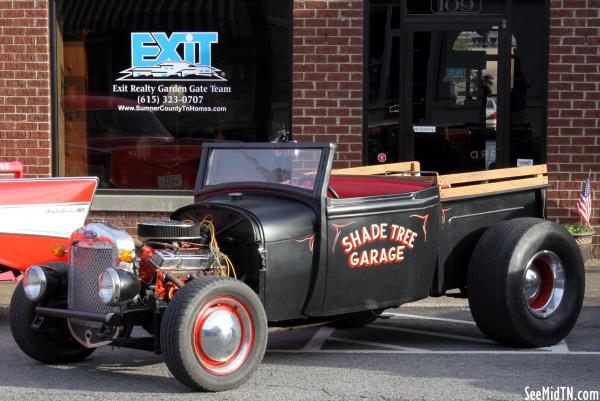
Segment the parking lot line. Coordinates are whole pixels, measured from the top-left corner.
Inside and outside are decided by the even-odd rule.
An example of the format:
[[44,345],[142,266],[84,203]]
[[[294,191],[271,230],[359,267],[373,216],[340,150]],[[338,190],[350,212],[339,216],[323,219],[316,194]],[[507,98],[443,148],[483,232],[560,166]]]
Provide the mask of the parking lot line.
[[551,352],[556,352],[569,353],[569,349],[567,343],[563,340],[557,344],[553,346],[541,348],[538,349],[546,349],[550,351]]
[[447,338],[451,339],[471,342],[475,342],[487,344],[492,344],[497,345],[497,343],[493,341],[488,339],[466,336],[454,334],[435,332],[431,331],[404,328],[373,324],[367,326],[369,327],[384,330],[388,330],[430,336]]
[[351,344],[371,346],[382,348],[386,348],[390,349],[415,352],[424,351],[428,350],[417,348],[400,346],[396,345],[376,342],[361,340],[350,339],[337,337],[329,337],[328,341],[332,341]]
[[303,351],[307,352],[320,350],[323,345],[328,339],[335,330],[335,328],[327,326],[323,326],[315,333],[308,343],[304,346]]
[[382,314],[383,317],[389,316],[392,317],[409,318],[422,320],[426,320],[455,323],[471,325],[472,326],[476,326],[476,323],[473,321],[460,320],[456,319],[443,318],[428,316],[423,316],[408,314],[387,312]]

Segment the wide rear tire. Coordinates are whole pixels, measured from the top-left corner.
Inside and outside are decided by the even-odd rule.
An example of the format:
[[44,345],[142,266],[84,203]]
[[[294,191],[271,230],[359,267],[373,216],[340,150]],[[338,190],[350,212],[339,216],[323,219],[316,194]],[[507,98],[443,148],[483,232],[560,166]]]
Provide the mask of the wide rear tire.
[[162,352],[169,370],[182,383],[195,390],[208,391],[223,391],[238,387],[250,378],[262,360],[265,352],[268,334],[267,319],[261,302],[253,290],[240,281],[225,277],[208,277],[195,280],[187,284],[177,292],[175,298],[167,307],[162,320],[160,337]]
[[12,296],[9,313],[10,317],[10,329],[17,344],[24,353],[34,359],[47,364],[57,364],[78,362],[83,360],[92,353],[95,349],[86,348],[73,338],[68,328],[66,319],[50,318],[45,318],[44,322],[38,330],[33,329],[31,325],[35,316],[34,309],[37,303],[30,301],[25,295],[23,284],[19,283]]
[[556,344],[567,336],[576,322],[583,302],[585,283],[584,265],[578,248],[572,237],[558,224],[534,218],[520,218],[499,223],[486,231],[477,244],[469,266],[467,283],[469,304],[475,321],[482,332],[492,339],[506,345],[543,347]]

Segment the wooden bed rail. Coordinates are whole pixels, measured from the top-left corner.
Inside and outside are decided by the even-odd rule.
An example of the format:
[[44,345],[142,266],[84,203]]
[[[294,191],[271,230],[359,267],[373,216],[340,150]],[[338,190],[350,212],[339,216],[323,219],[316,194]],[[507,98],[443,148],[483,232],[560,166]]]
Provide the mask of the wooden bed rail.
[[[534,165],[534,166],[510,168],[451,174],[430,177],[415,177],[405,176],[405,178],[420,180],[427,179],[440,186],[441,198],[446,200],[459,197],[481,195],[515,189],[521,189],[533,187],[542,187],[548,185],[547,165]],[[420,172],[420,163],[416,161],[405,162],[358,167],[332,170],[332,175],[402,175],[401,172]]]
[[440,187],[441,197],[443,199],[505,191],[507,190],[534,187],[538,187],[548,185],[547,169],[547,165],[533,165],[535,166],[510,168],[463,173],[444,175],[437,177],[437,182]]
[[385,164],[339,169],[335,169],[331,171],[331,175],[385,175],[390,172],[395,172],[407,171],[416,172],[420,171],[420,163],[416,161],[408,161],[410,162],[405,162]]

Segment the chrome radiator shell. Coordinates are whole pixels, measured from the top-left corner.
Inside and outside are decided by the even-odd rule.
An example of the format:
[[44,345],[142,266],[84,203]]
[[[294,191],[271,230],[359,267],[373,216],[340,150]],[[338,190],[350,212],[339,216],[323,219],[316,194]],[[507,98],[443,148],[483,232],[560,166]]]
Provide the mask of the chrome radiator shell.
[[[119,312],[119,308],[107,306],[99,298],[97,285],[100,274],[109,267],[114,267],[116,250],[109,244],[101,242],[96,242],[92,244],[72,244],[70,251],[68,281],[68,308],[72,310],[99,313]],[[68,319],[68,325],[74,338],[86,347],[96,347],[110,343],[110,339],[118,335],[118,330],[114,330],[110,333],[98,336],[103,323],[76,319]]]

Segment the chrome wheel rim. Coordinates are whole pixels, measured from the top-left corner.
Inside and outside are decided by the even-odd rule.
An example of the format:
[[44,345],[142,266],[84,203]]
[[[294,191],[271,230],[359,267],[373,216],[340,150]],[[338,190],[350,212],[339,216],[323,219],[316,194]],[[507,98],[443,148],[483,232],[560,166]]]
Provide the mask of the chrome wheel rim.
[[535,254],[529,261],[523,275],[522,283],[522,289],[523,297],[529,311],[535,316],[539,318],[547,318],[554,314],[562,302],[565,286],[565,269],[561,259],[553,252],[545,250]]
[[192,339],[195,356],[200,365],[208,372],[217,375],[228,375],[240,368],[250,353],[254,339],[254,330],[250,313],[240,300],[227,296],[221,296],[213,299],[203,306],[197,316],[193,329]]

